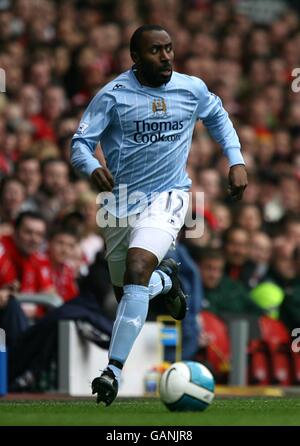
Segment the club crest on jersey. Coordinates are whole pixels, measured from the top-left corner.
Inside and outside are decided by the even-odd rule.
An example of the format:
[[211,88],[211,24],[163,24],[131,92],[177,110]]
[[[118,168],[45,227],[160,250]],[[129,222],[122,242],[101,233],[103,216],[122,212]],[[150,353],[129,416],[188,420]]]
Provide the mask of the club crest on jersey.
[[156,118],[166,118],[168,115],[167,110],[167,106],[165,101],[164,98],[155,98],[152,103],[152,110],[154,115],[151,117]]

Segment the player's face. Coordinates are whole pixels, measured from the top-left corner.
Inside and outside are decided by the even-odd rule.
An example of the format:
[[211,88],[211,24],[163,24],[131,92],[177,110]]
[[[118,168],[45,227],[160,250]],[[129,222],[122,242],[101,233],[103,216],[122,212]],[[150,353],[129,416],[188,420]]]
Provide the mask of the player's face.
[[159,31],[155,30],[142,33],[139,51],[134,59],[138,72],[141,76],[142,80],[144,80],[151,86],[157,87],[170,81],[172,74],[172,66],[174,58],[174,53],[171,39],[169,35],[166,31]]

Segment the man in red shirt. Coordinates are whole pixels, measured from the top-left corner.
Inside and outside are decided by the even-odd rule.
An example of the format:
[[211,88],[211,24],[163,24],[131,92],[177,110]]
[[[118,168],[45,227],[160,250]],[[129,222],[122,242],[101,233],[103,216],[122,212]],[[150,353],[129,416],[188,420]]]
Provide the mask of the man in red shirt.
[[40,253],[45,242],[46,230],[46,223],[43,217],[38,213],[30,211],[19,213],[15,223],[15,232],[13,236],[4,236],[0,238],[0,249],[4,250],[4,254],[5,258],[9,259],[15,270],[15,279],[19,281],[20,285],[20,292],[52,292],[54,288],[50,272],[50,264],[47,255]]
[[9,347],[13,346],[21,333],[27,329],[28,325],[28,321],[27,317],[33,318],[43,314],[40,308],[32,304],[22,304],[22,308],[13,296],[14,291],[33,293],[42,292],[51,292],[55,290],[51,276],[49,258],[40,252],[46,236],[46,222],[40,214],[29,211],[19,214],[15,223],[15,231],[13,236],[4,236],[0,238],[0,327],[5,329],[7,336],[7,343]]

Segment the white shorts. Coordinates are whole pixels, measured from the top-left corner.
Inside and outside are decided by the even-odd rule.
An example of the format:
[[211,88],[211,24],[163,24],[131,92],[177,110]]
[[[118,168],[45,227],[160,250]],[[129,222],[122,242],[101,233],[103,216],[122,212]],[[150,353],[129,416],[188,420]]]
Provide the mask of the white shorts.
[[153,203],[140,214],[121,219],[116,219],[116,227],[107,226],[101,229],[106,243],[106,258],[108,263],[112,284],[119,287],[123,287],[123,279],[126,267],[126,260],[128,249],[133,247],[144,249],[154,254],[157,258],[159,264],[175,241],[180,230],[183,226],[189,203],[189,193],[179,190],[171,190],[173,191],[160,193]]

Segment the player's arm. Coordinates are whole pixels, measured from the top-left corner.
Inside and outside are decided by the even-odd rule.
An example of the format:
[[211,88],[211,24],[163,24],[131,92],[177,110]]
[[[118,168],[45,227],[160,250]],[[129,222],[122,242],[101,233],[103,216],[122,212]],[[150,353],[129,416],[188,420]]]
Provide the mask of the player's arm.
[[105,166],[101,165],[98,159],[94,156],[96,148],[102,134],[109,125],[111,121],[114,111],[114,101],[109,94],[99,92],[90,103],[83,115],[78,128],[72,140],[71,149],[71,162],[73,166],[81,172],[91,177],[100,191],[111,191],[114,185],[114,181],[110,172]]
[[240,200],[247,185],[247,174],[243,157],[241,153],[241,148],[238,136],[228,115],[228,114],[222,105],[221,99],[213,93],[209,92],[205,84],[202,81],[201,86],[201,94],[199,102],[198,116],[203,122],[214,139],[222,146],[223,152],[227,158],[229,163],[230,169],[228,180],[229,182],[228,191],[231,197],[234,199]]

